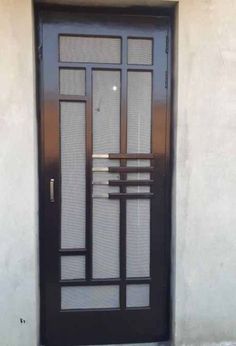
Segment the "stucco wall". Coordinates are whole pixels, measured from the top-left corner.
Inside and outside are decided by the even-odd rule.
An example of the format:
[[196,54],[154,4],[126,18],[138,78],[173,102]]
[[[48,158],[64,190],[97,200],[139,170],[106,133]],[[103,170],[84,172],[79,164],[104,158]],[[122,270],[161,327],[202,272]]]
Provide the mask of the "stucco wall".
[[[173,227],[173,338],[175,345],[236,344],[236,250],[236,197],[236,96],[236,2],[232,0],[180,0],[177,12],[175,67],[175,109],[174,120],[175,138],[174,142]],[[0,169],[1,173],[0,188],[0,228],[1,291],[0,298],[1,315],[0,334],[0,345],[9,346],[34,346],[37,342],[37,309],[38,305],[37,288],[38,267],[37,262],[37,166],[33,47],[32,34],[32,16],[30,0],[0,0],[0,46],[1,50],[0,71]],[[115,5],[144,4],[152,6],[161,2],[153,0],[121,0],[87,0],[85,4]],[[26,324],[20,324],[20,318],[26,319]],[[69,0],[79,4],[79,0]],[[170,4],[176,1],[167,0]]]
[[36,134],[35,99],[34,76],[33,39],[32,9],[30,0],[0,0],[0,7],[0,346],[32,346],[37,345],[38,323],[38,301],[37,292],[38,284],[37,241],[38,236],[37,191],[37,165]]

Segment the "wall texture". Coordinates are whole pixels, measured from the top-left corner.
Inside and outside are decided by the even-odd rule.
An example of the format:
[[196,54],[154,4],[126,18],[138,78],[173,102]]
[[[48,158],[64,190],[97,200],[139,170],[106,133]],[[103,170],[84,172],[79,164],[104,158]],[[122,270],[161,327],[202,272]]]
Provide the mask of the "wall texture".
[[37,167],[35,97],[34,76],[33,37],[32,8],[30,0],[0,0],[0,7],[0,151],[0,312],[0,346],[37,346],[38,334],[38,297],[37,293],[38,281],[38,264],[36,260],[38,255],[37,244],[38,240],[37,187]]
[[[236,0],[180,0],[177,10],[175,69],[174,156],[173,217],[173,344],[178,345],[236,345],[236,282],[235,278],[236,268],[236,212],[236,135],[236,36]],[[1,50],[0,71],[0,161],[1,181],[0,208],[1,212],[0,225],[1,229],[0,238],[1,249],[0,254],[0,282],[1,292],[0,296],[1,318],[0,330],[1,346],[33,346],[37,344],[38,324],[38,311],[37,212],[37,163],[34,76],[32,11],[30,0],[0,0],[0,46]],[[164,2],[152,0],[87,0],[85,5],[156,5]],[[82,0],[67,0],[81,5]],[[20,318],[25,319],[25,323],[20,324]],[[61,0],[51,1],[67,3]],[[176,1],[166,0],[170,4]]]

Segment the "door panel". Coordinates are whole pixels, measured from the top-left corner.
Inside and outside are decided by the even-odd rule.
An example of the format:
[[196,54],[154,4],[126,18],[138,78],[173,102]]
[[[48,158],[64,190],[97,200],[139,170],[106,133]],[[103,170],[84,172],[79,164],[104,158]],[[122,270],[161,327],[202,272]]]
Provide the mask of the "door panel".
[[168,150],[167,91],[165,84],[168,62],[166,43],[169,27],[169,19],[164,17],[132,16],[66,14],[48,11],[40,14],[43,51],[40,67],[41,85],[41,162],[42,194],[41,260],[42,270],[41,285],[43,342],[48,346],[72,346],[80,344],[97,344],[160,341],[168,339],[169,261],[169,232],[167,220],[168,205],[167,172]]

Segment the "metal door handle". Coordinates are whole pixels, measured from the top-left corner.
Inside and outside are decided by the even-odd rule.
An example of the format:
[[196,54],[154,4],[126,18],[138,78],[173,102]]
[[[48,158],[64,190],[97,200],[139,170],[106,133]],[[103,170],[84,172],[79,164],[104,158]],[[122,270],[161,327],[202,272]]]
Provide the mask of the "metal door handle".
[[55,202],[54,193],[54,184],[55,180],[56,179],[52,178],[50,180],[50,201],[51,203]]

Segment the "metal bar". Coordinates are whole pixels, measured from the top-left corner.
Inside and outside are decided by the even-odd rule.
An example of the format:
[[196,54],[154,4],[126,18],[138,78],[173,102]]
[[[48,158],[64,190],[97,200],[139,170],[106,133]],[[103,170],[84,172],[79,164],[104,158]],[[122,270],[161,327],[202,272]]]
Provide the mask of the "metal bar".
[[152,198],[154,194],[152,193],[109,193],[109,199],[147,199]]
[[93,154],[92,157],[94,159],[104,159],[109,158],[109,154]]
[[108,167],[108,171],[112,173],[136,173],[149,172],[153,171],[153,167],[149,166],[145,167],[140,166],[138,167]]
[[[119,64],[114,64],[92,63],[86,63],[86,66],[91,67],[92,67],[97,70],[119,70],[121,69],[121,65]],[[77,68],[79,69],[84,68],[85,63],[71,62],[59,62],[59,64],[58,64],[60,68]],[[127,65],[127,67],[129,70],[146,71],[151,71],[153,70],[153,66],[151,65],[139,65],[134,64],[132,65],[131,64]],[[125,68],[125,63],[124,66]]]
[[108,182],[109,186],[148,186],[153,184],[155,182],[152,180],[111,180],[109,181]]
[[54,190],[54,186],[55,180],[56,179],[52,178],[50,180],[50,201],[51,203],[55,202]]
[[93,198],[102,199],[108,199],[109,198],[109,194],[104,194],[106,193],[102,194],[93,194],[92,196]]
[[109,185],[109,181],[93,181],[92,184],[95,185]]
[[61,94],[60,96],[59,94],[59,101],[83,101],[83,102],[87,101],[88,97],[87,99],[87,96],[77,95],[65,95]]
[[[121,283],[121,279],[91,279],[89,282],[84,279],[64,279],[60,280],[60,284],[63,286],[89,286],[108,285],[112,285],[117,284],[117,285]],[[128,284],[148,284],[151,282],[151,278],[130,278],[125,281]]]
[[109,171],[109,167],[93,167],[92,170],[94,172],[108,172]]
[[60,248],[59,253],[64,256],[75,255],[86,255],[87,251],[86,249],[80,249],[73,248],[69,249],[61,249]]
[[154,157],[154,155],[150,153],[151,154],[139,153],[128,153],[124,154],[120,153],[110,153],[109,155],[109,159],[130,159],[128,160],[137,159],[141,159],[145,160],[146,159],[153,159]]

